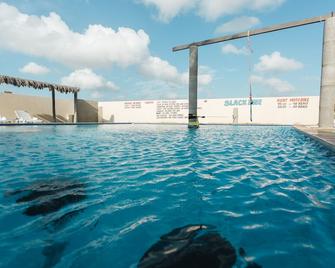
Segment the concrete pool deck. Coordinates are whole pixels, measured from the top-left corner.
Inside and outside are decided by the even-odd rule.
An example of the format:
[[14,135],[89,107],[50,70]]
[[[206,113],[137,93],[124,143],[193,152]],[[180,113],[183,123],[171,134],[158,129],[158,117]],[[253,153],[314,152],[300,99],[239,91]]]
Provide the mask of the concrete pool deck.
[[331,150],[335,152],[335,128],[329,129],[325,129],[319,128],[315,126],[294,126],[296,130],[315,140],[319,142]]

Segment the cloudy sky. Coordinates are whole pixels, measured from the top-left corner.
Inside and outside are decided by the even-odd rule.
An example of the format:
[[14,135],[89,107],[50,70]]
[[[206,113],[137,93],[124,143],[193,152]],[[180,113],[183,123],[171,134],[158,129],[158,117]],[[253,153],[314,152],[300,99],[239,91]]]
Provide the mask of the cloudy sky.
[[[311,1],[300,0],[127,0],[9,0],[0,2],[0,74],[77,86],[81,88],[80,98],[107,100],[152,99],[166,98],[171,99],[188,97],[188,51],[172,52],[174,46],[265,26],[327,14],[335,9],[334,0]],[[253,53],[251,53],[246,39],[199,48],[199,95],[203,98],[236,97],[247,97],[249,76],[253,82],[254,96],[284,96],[319,95],[322,36],[323,31],[322,23],[254,37],[250,41]],[[41,92],[28,89],[19,89],[1,85],[0,92],[7,89],[23,94],[48,96],[48,91]]]

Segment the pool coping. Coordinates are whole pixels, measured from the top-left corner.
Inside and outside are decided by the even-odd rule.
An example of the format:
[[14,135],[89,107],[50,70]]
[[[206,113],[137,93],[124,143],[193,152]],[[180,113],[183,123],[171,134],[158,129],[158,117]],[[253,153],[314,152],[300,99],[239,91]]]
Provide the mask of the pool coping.
[[335,152],[335,128],[331,129],[325,129],[319,128],[315,126],[304,126],[296,125],[298,126],[294,126],[295,130],[316,141],[332,151]]

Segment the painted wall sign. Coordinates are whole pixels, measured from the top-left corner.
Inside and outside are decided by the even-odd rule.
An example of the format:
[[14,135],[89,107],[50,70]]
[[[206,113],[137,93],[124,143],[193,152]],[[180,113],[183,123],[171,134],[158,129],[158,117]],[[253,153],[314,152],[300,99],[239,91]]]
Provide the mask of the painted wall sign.
[[184,111],[189,109],[188,108],[188,104],[187,102],[173,101],[157,101],[156,112],[156,118],[159,119],[179,119],[184,118]]
[[141,109],[142,107],[141,102],[137,101],[132,101],[134,102],[125,102],[124,104],[124,108],[127,109]]
[[[224,105],[227,106],[243,106],[250,105],[250,100],[248,99],[239,99],[235,100],[225,100]],[[253,99],[253,105],[262,105],[262,99]]]
[[302,97],[300,98],[278,98],[277,101],[277,105],[278,109],[292,108],[297,109],[304,109],[308,108],[309,102],[310,102],[310,98],[308,97]]

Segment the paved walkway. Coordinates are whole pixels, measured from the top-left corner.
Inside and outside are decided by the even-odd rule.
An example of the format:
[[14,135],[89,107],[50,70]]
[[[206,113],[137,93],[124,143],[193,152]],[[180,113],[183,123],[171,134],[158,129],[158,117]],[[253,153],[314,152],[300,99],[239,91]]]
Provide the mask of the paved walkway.
[[331,129],[322,129],[315,127],[299,126],[295,126],[295,127],[298,131],[302,132],[306,135],[318,141],[330,149],[334,151],[335,151],[335,128]]

